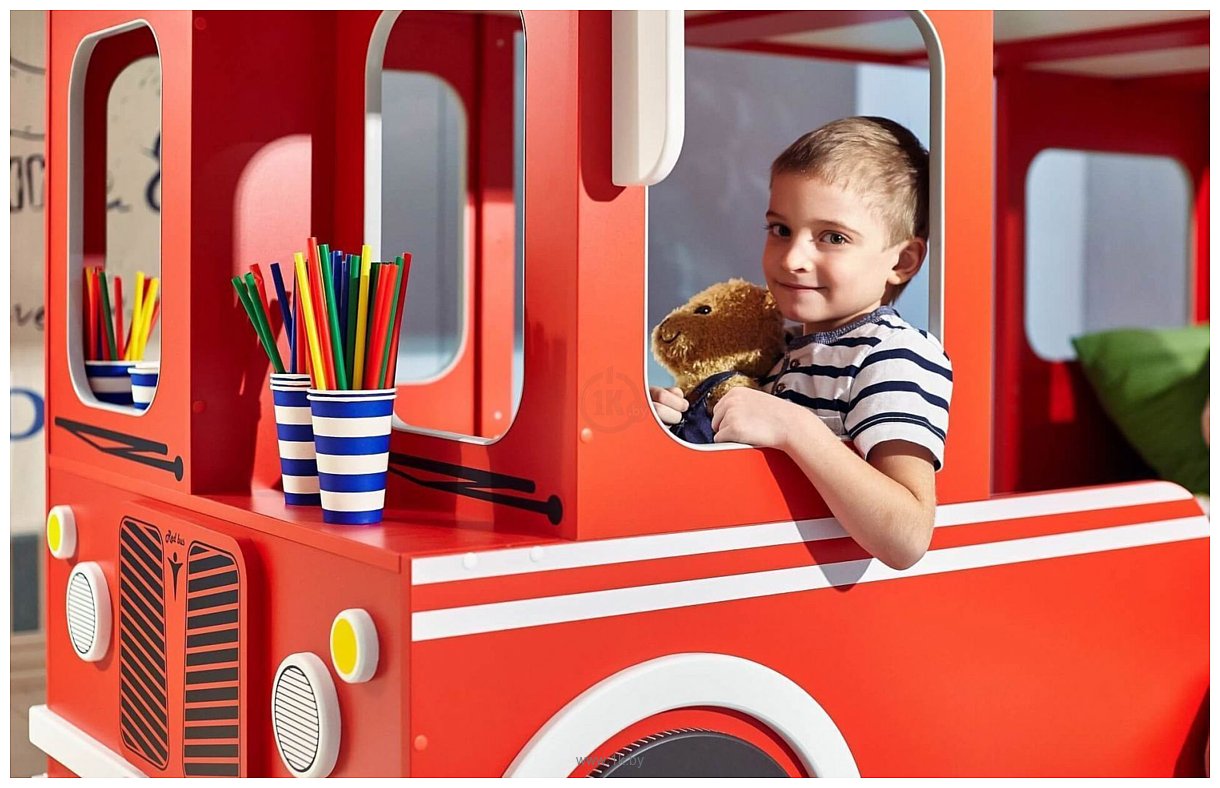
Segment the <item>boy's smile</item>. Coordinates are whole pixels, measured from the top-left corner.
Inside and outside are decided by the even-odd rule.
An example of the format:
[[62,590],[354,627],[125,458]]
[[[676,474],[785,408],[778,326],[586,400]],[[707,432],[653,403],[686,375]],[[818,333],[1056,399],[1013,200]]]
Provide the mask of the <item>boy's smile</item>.
[[815,177],[785,173],[773,177],[767,220],[767,235],[762,261],[766,282],[785,318],[803,323],[807,333],[833,330],[881,306],[888,285],[902,284],[918,271],[926,244],[921,238],[890,244],[888,230],[879,215],[857,193]]

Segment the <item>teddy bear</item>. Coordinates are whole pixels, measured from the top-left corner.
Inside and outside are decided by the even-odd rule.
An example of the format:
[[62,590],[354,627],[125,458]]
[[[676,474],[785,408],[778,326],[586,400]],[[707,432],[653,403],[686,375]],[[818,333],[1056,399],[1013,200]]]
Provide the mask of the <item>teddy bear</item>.
[[674,434],[690,443],[711,443],[715,439],[711,427],[711,413],[717,402],[734,386],[747,386],[757,389],[760,381],[783,355],[787,346],[783,317],[769,290],[741,279],[735,278],[708,287],[666,316],[652,331],[652,351],[658,362],[670,372],[690,405],[679,423],[670,428]]

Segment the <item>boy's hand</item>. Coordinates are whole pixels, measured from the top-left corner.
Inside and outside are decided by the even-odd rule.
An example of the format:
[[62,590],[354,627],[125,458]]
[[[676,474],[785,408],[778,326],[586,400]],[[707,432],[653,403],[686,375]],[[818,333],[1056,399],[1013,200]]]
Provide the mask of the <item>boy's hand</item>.
[[681,421],[683,413],[688,409],[689,405],[680,388],[676,387],[665,389],[655,386],[649,388],[651,400],[655,403],[654,409],[662,422],[668,425],[675,425]]
[[715,442],[739,442],[761,447],[783,448],[792,427],[797,420],[806,418],[808,411],[801,406],[768,393],[742,386],[738,386],[728,391],[713,408],[712,428],[715,432]]

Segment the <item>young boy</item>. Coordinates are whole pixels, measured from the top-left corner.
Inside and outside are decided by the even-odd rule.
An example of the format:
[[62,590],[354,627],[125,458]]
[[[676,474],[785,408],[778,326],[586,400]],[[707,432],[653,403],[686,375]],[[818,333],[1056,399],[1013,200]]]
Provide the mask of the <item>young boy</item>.
[[[855,117],[835,121],[801,137],[779,156],[771,167],[771,191],[762,264],[767,284],[784,317],[803,324],[803,335],[791,341],[785,356],[765,381],[764,392],[738,386],[716,404],[712,423],[716,442],[732,441],[780,449],[789,455],[809,478],[843,527],[864,549],[891,567],[905,569],[920,559],[930,543],[935,509],[934,474],[942,465],[952,381],[951,365],[937,339],[907,324],[890,305],[920,268],[928,246],[928,155],[911,131],[884,118]],[[661,420],[674,424],[688,405],[678,389],[651,390]]]

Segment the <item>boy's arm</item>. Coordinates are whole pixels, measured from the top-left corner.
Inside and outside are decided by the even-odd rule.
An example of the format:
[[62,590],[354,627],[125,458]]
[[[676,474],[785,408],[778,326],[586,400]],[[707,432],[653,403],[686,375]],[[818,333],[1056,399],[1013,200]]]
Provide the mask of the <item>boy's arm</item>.
[[726,394],[716,407],[712,418],[717,442],[733,441],[781,449],[793,459],[820,494],[849,535],[871,554],[892,568],[905,569],[923,557],[931,539],[935,507],[934,474],[931,451],[919,445],[895,439],[876,445],[867,462],[846,445],[808,409],[765,393],[739,387]]

